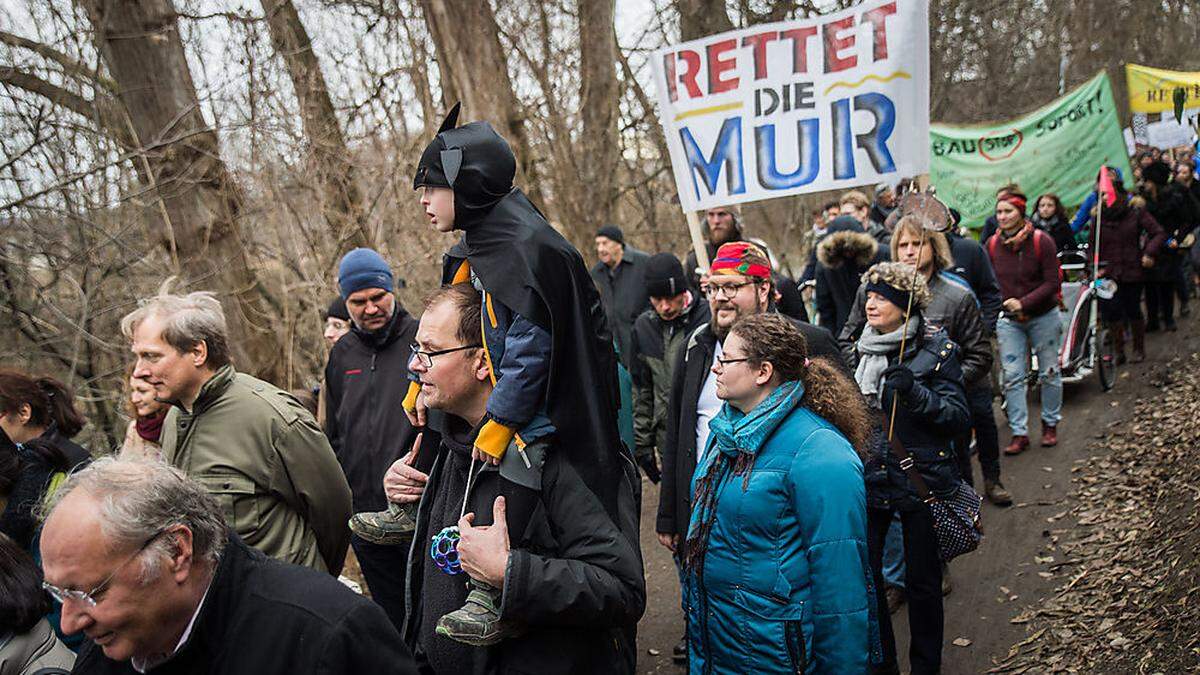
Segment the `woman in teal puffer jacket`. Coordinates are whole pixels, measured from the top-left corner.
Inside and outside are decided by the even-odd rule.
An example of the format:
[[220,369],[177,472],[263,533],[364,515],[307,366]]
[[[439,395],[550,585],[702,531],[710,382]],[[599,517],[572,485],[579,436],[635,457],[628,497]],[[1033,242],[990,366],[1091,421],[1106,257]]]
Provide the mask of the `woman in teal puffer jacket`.
[[718,396],[727,402],[710,424],[711,437],[693,480],[693,512],[684,554],[687,576],[689,660],[691,673],[864,673],[877,650],[866,536],[865,487],[860,453],[867,443],[869,424],[865,405],[854,383],[833,365],[821,359],[809,360],[803,336],[788,320],[772,313],[750,316],[734,325],[723,346],[723,355],[714,366]]

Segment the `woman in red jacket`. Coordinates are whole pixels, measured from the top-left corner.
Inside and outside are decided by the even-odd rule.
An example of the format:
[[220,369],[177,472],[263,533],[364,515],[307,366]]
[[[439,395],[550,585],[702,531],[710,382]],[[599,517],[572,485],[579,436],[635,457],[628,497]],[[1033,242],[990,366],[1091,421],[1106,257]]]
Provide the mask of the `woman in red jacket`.
[[[1161,226],[1145,208],[1142,198],[1129,199],[1119,175],[1107,168],[1110,174],[1117,197],[1112,206],[1102,206],[1099,231],[1100,241],[1100,275],[1117,281],[1117,290],[1113,299],[1100,301],[1101,318],[1107,323],[1112,334],[1118,363],[1124,363],[1125,325],[1129,325],[1132,335],[1134,363],[1145,360],[1145,343],[1146,323],[1140,306],[1147,270],[1153,267],[1166,236]],[[1094,251],[1096,243],[1096,228],[1092,230],[1090,241]]]
[[1019,454],[1029,447],[1027,424],[1027,380],[1030,351],[1037,353],[1041,396],[1042,447],[1057,445],[1056,428],[1061,417],[1062,387],[1058,359],[1062,336],[1062,324],[1057,311],[1059,294],[1061,289],[1055,243],[1049,234],[1035,228],[1026,217],[1027,198],[1017,191],[1000,193],[996,207],[997,233],[987,241],[987,247],[1001,290],[1003,314],[997,323],[997,335],[1004,381],[1004,393],[1012,439],[1004,452],[1009,455]]

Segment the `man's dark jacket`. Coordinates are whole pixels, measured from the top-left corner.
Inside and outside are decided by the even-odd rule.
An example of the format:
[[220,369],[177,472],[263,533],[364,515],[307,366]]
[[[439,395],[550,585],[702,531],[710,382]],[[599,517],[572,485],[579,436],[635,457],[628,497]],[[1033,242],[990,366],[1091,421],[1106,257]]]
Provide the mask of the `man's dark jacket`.
[[[693,331],[680,362],[673,367],[675,376],[668,409],[666,442],[662,453],[662,480],[656,529],[658,533],[686,536],[690,515],[691,493],[690,485],[696,464],[696,432],[698,400],[711,367],[717,339],[708,323]],[[803,322],[793,321],[806,340],[810,358],[825,357],[844,369],[845,365],[836,341],[828,329]]]
[[[525,632],[488,648],[474,648],[433,633],[439,617],[462,606],[467,596],[466,574],[446,575],[432,564],[429,551],[431,537],[459,520],[470,469],[474,434],[460,418],[447,415],[445,432],[418,508],[417,526],[408,568],[408,597],[404,638],[415,654],[422,672],[455,674],[548,673],[588,674],[633,673],[636,659],[636,625],[645,608],[645,586],[638,535],[639,517],[635,496],[638,475],[629,457],[621,456],[617,470],[605,476],[618,490],[618,517],[613,520],[586,487],[553,436],[540,438],[526,446],[532,456],[538,443],[547,445],[539,500],[525,533],[509,532],[511,551],[507,566],[500,609],[502,618],[525,626]],[[481,472],[477,469],[467,510],[476,514],[476,525],[492,524],[492,504],[500,489],[499,473],[492,467]]]
[[626,248],[622,259],[615,269],[611,269],[601,261],[591,268],[590,273],[600,293],[610,328],[619,346],[622,359],[627,368],[631,368],[632,334],[634,323],[639,315],[651,307],[644,279],[645,267],[650,257],[645,252],[631,248]]
[[989,257],[981,244],[972,239],[953,232],[949,232],[946,237],[949,243],[954,264],[949,271],[966,280],[979,301],[982,323],[989,336],[995,334],[996,326],[1002,307],[1000,288]]
[[385,327],[373,333],[363,331],[356,326],[336,343],[330,355],[325,374],[327,409],[325,431],[350,485],[355,512],[383,510],[387,506],[382,486],[383,476],[392,463],[409,451],[416,434],[401,406],[409,385],[408,364],[419,321],[404,309],[397,300],[392,318]]
[[[225,675],[288,675],[310,673],[321,675],[375,673],[416,674],[410,655],[382,609],[326,574],[270,559],[231,534],[187,642],[169,661],[147,672],[153,675],[198,675],[211,673]],[[130,661],[116,662],[104,656],[101,649],[88,640],[81,649],[72,673],[136,675]]]
[[671,388],[675,378],[674,367],[680,360],[689,338],[698,327],[709,322],[712,313],[706,301],[693,292],[691,304],[673,321],[664,321],[654,309],[646,310],[635,322],[633,337],[633,366],[631,373],[634,389],[634,418],[635,454],[639,461],[654,457],[655,448],[661,454],[666,444],[666,424]]

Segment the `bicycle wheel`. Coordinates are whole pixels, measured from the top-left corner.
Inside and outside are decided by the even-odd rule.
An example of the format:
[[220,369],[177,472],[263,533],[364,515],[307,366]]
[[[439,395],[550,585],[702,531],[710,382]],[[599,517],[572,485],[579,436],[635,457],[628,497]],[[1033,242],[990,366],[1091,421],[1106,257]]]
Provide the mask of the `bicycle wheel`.
[[1116,355],[1112,337],[1105,326],[1097,326],[1092,336],[1092,343],[1095,354],[1096,371],[1102,391],[1110,391],[1116,383]]

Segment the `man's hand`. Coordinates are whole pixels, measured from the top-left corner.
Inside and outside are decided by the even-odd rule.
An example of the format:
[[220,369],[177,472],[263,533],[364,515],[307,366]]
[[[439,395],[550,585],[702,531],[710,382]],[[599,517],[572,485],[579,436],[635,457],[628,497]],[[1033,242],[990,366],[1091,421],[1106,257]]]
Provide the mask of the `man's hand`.
[[510,545],[506,520],[506,507],[504,497],[500,496],[495,499],[493,510],[493,525],[484,527],[472,527],[475,513],[467,513],[458,523],[460,538],[457,544],[457,549],[463,570],[472,578],[486,583],[498,589],[503,589],[506,569],[510,551]]
[[657,535],[658,542],[673,553],[677,552],[678,545],[681,537],[677,534],[670,534],[658,532]]
[[1003,301],[1002,307],[1007,312],[1014,314],[1018,313],[1022,311],[1022,305],[1019,299],[1014,298],[1010,298]]
[[405,413],[412,425],[418,427],[422,427],[426,426],[428,407],[425,401],[424,393],[422,392],[417,395],[415,407],[415,410],[411,412],[405,409]]
[[473,446],[472,451],[472,458],[476,461],[488,463],[492,465],[500,465],[500,458],[493,457],[476,446]]
[[410,453],[393,463],[386,472],[383,483],[386,498],[391,502],[403,504],[415,502],[420,499],[428,479],[427,475],[412,467],[420,448],[423,433],[417,435]]
[[1148,269],[1152,268],[1154,266],[1155,262],[1154,258],[1146,255],[1141,256],[1141,264],[1143,268]]
[[652,449],[650,451],[637,457],[637,463],[641,468],[649,480],[654,484],[660,483],[661,479],[661,471]]

